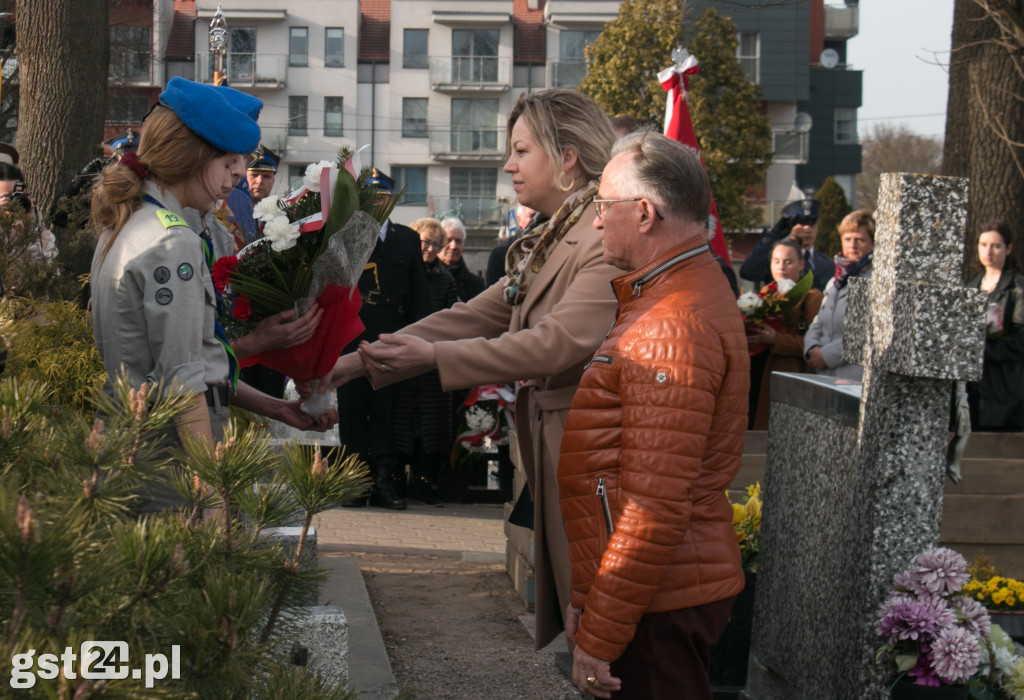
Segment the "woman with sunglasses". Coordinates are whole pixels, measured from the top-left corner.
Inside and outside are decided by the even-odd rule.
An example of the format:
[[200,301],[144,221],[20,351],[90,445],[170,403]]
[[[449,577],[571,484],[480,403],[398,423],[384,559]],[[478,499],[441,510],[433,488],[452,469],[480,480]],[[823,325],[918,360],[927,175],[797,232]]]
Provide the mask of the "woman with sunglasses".
[[614,135],[608,118],[591,98],[571,90],[553,89],[522,95],[508,116],[506,144],[508,159],[503,170],[510,175],[519,202],[539,212],[530,229],[508,249],[505,277],[468,302],[434,314],[394,335],[382,335],[379,343],[361,346],[359,356],[343,356],[335,367],[336,384],[368,372],[377,388],[431,369],[438,369],[444,389],[451,390],[493,383],[523,382],[515,404],[521,460],[535,505],[534,527],[537,646],[542,647],[560,632],[570,592],[568,547],[558,499],[556,470],[564,421],[581,375],[614,320],[616,305],[609,281],[621,271],[602,261],[601,233],[593,227],[598,179],[609,157]]

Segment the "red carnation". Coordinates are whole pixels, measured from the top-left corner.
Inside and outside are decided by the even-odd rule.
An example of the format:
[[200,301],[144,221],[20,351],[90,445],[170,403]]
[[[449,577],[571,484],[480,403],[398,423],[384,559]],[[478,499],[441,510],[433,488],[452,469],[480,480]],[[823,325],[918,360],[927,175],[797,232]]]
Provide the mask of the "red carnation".
[[211,274],[214,286],[217,292],[223,294],[226,286],[230,283],[234,270],[238,263],[238,258],[234,255],[230,255],[218,259],[214,264]]
[[251,315],[251,307],[249,299],[240,295],[234,299],[231,310],[233,316],[240,321],[247,321]]

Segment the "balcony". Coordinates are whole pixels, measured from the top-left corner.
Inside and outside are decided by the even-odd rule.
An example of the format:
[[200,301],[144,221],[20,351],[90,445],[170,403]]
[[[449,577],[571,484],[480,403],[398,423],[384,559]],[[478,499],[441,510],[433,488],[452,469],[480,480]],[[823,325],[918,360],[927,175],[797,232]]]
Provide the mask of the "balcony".
[[489,161],[502,161],[505,156],[505,129],[501,127],[454,127],[450,130],[430,130],[429,135],[430,156],[436,160],[450,161],[454,160]]
[[287,150],[288,131],[286,126],[261,126],[261,135],[260,144],[268,148],[280,157],[286,156]]
[[773,163],[804,164],[808,161],[809,153],[809,133],[801,133],[791,130],[774,130],[772,139]]
[[847,40],[857,35],[859,30],[859,12],[857,6],[836,6],[824,5],[824,37],[826,41],[833,40]]
[[584,59],[579,59],[562,59],[558,61],[552,61],[548,65],[547,87],[562,88],[575,89],[587,74],[587,67]]
[[434,57],[429,59],[429,75],[432,89],[441,92],[507,92],[511,87],[512,63],[511,59],[491,56],[454,56],[452,57]]
[[429,215],[436,218],[455,217],[461,218],[468,229],[475,229],[486,228],[498,229],[505,223],[510,201],[506,198],[449,195],[448,197],[441,197],[430,195],[428,199]]
[[[229,85],[233,87],[265,88],[278,89],[286,87],[288,54],[236,53],[229,53],[225,58],[225,66]],[[213,57],[208,53],[196,53],[195,79],[200,82],[211,83],[213,79],[214,66]]]

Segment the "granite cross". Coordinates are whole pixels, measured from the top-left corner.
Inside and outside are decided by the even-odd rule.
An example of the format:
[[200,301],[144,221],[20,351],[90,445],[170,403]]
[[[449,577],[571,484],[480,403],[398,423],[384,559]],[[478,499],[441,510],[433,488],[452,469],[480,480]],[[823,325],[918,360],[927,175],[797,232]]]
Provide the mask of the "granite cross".
[[968,187],[965,179],[893,173],[882,175],[872,278],[851,280],[844,328],[843,360],[864,366],[863,385],[805,375],[774,375],[753,638],[753,665],[746,697],[761,700],[858,700],[887,697],[887,670],[874,656],[879,643],[874,617],[894,574],[939,540],[952,381],[980,379],[984,338],[985,293],[960,286]]

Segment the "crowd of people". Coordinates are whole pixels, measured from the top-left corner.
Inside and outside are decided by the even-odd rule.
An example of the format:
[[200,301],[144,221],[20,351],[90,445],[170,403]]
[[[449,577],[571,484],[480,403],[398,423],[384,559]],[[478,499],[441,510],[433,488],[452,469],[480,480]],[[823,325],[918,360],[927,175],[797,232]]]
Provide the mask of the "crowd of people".
[[[768,427],[772,372],[811,371],[857,381],[861,369],[842,360],[843,323],[850,279],[871,277],[876,223],[870,211],[854,211],[839,224],[841,251],[833,260],[816,249],[820,203],[810,198],[791,202],[743,262],[739,273],[764,295],[800,292],[777,320],[744,323],[729,266],[712,254],[706,238],[711,194],[705,170],[691,150],[653,131],[609,119],[592,99],[572,90],[550,89],[520,96],[507,118],[505,171],[517,195],[508,237],[490,254],[485,281],[469,269],[463,255],[467,231],[458,218],[384,221],[358,282],[363,332],[343,349],[324,387],[299,386],[301,394],[336,389],[339,408],[314,419],[283,397],[284,376],[258,367],[238,375],[239,358],[305,343],[323,318],[316,304],[303,315],[290,310],[267,319],[245,336],[228,339],[218,320],[219,297],[209,274],[216,258],[232,254],[260,234],[252,212],[273,191],[279,158],[260,143],[260,101],[237,90],[172,78],[137,138],[92,179],[92,219],[99,238],[92,268],[94,336],[112,382],[123,372],[132,384],[176,379],[190,392],[187,410],[165,437],[165,447],[218,440],[233,404],[305,429],[338,429],[342,445],[369,464],[373,485],[368,503],[402,511],[410,499],[432,506],[463,497],[466,484],[450,461],[459,407],[472,387],[507,384],[515,393],[516,433],[533,513],[537,647],[542,647],[564,629],[573,650],[573,679],[587,695],[604,698],[669,697],[685,686],[689,697],[709,699],[708,650],[721,634],[744,579],[725,490],[739,469],[745,430]],[[970,388],[972,418],[980,429],[1021,430],[1024,423],[1024,280],[1012,267],[1012,233],[1005,223],[983,225],[978,242],[980,273],[967,284],[989,294],[984,377]],[[154,486],[141,495],[140,513],[180,506],[174,494]],[[383,199],[394,197],[395,180],[376,167],[364,184]],[[6,168],[0,163],[0,206],[10,200]],[[511,491],[508,452],[503,452],[503,490]]]

